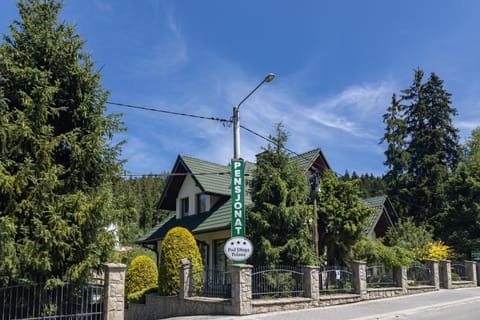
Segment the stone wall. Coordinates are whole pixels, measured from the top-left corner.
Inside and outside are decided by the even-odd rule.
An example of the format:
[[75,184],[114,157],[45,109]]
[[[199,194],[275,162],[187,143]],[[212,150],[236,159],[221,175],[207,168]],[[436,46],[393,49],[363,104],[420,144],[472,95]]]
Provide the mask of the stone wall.
[[[258,300],[252,300],[252,265],[231,265],[232,299],[193,297],[188,296],[191,278],[191,267],[187,260],[183,262],[181,271],[180,295],[168,297],[151,294],[146,295],[146,304],[130,304],[125,312],[125,320],[151,320],[177,316],[226,314],[227,315],[243,315],[317,307],[356,302],[366,300],[385,298],[434,291],[439,289],[442,277],[443,281],[442,285],[450,283],[450,288],[455,288],[452,285],[449,265],[449,261],[438,262],[433,260],[426,263],[432,271],[430,285],[409,287],[407,277],[407,267],[396,268],[394,274],[398,287],[388,288],[367,288],[366,273],[366,263],[359,261],[352,262],[353,282],[354,293],[347,294],[319,295],[319,271],[318,267],[307,266],[303,268],[304,276],[304,297]],[[473,263],[467,267],[473,279],[479,280],[476,274],[477,265]],[[472,285],[473,281],[468,281],[468,285]]]

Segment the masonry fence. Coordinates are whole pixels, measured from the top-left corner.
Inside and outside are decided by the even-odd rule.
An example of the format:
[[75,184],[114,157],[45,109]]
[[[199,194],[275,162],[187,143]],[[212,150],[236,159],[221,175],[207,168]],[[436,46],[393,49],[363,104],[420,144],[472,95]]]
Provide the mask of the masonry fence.
[[379,266],[369,266],[363,261],[354,261],[349,269],[341,268],[321,268],[314,266],[305,266],[299,269],[283,267],[254,269],[252,265],[231,265],[228,276],[215,275],[213,282],[219,283],[222,290],[230,288],[230,297],[221,297],[203,296],[201,291],[193,292],[191,288],[193,274],[191,264],[187,259],[183,259],[180,274],[180,292],[178,296],[161,296],[157,294],[146,294],[146,304],[129,304],[125,312],[125,320],[143,319],[148,320],[176,316],[218,314],[243,315],[333,305],[433,291],[443,288],[448,289],[477,286],[478,282],[477,271],[480,267],[474,262],[464,261],[465,277],[461,281],[452,280],[452,261],[427,260],[424,264],[415,264],[409,268],[403,266],[389,269]]

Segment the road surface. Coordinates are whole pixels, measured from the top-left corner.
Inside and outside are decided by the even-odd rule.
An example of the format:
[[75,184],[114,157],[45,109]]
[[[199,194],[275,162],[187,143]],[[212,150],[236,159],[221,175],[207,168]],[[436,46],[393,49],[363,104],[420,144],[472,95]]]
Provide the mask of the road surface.
[[369,301],[337,306],[260,314],[245,316],[208,316],[174,317],[168,319],[177,320],[205,320],[209,319],[220,320],[251,320],[255,319],[264,320],[309,320],[313,319],[332,320],[400,320],[408,319],[413,320],[480,320],[480,287],[475,288],[446,290],[441,290],[436,292],[412,295],[400,297]]

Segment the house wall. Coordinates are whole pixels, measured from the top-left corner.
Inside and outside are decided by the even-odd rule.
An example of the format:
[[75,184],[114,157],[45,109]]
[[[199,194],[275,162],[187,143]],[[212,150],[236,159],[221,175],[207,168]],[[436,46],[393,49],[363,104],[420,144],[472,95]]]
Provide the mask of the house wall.
[[[189,210],[188,215],[193,215],[197,213],[196,204],[196,194],[200,193],[202,192],[200,188],[196,186],[194,179],[190,176],[186,176],[185,180],[180,189],[176,201],[176,218],[179,219],[181,218],[181,199],[188,197],[189,199]],[[207,198],[207,206],[209,205],[209,201]]]

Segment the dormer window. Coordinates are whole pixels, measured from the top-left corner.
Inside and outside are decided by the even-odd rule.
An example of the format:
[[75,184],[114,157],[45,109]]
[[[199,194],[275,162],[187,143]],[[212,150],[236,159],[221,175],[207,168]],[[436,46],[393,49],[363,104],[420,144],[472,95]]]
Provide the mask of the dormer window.
[[207,211],[207,195],[202,193],[197,195],[197,213],[202,213]]
[[188,197],[181,199],[181,207],[180,209],[181,217],[185,217],[189,215],[189,201]]

